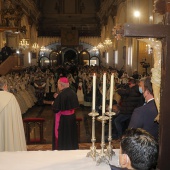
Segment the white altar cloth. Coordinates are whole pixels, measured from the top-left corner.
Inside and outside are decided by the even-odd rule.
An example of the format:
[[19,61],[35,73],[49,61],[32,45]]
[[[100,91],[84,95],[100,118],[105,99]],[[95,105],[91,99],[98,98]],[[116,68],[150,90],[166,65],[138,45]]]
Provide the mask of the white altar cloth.
[[[0,152],[0,170],[110,170],[110,166],[103,162],[101,163],[97,166],[95,161],[90,157],[86,157],[87,153],[91,150],[71,150],[69,151],[31,151],[11,152]],[[114,150],[116,154],[109,163],[112,164],[117,165],[118,161],[118,149]],[[98,160],[98,156],[97,159],[95,160]]]

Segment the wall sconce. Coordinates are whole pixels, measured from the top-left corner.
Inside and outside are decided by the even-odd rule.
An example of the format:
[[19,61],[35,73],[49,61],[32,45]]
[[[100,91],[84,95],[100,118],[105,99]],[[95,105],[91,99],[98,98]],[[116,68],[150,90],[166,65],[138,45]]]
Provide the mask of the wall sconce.
[[129,46],[128,49],[128,61],[127,62],[128,66],[132,66],[132,46]]
[[109,54],[110,53],[106,52],[106,62],[108,65],[109,61]]
[[115,64],[118,64],[118,50],[113,51],[115,52],[114,56],[115,54]]

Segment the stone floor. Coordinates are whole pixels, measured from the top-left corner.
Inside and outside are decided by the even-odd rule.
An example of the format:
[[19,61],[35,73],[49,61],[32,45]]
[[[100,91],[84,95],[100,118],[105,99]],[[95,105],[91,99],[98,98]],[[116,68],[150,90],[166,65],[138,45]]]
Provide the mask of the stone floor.
[[[52,137],[52,133],[53,119],[54,114],[51,108],[51,105],[45,105],[43,106],[35,106],[27,111],[28,112],[23,115],[23,118],[31,118],[38,117],[43,118],[45,119],[44,128],[44,144],[42,145],[43,144],[34,143],[30,145],[28,145],[28,150],[51,150]],[[90,113],[91,109],[91,107],[85,107],[81,108],[78,108],[76,111],[76,117],[82,118],[82,120],[80,124],[80,137],[79,148],[82,149],[86,149],[90,148],[91,144],[92,118],[88,114]],[[101,127],[102,123],[97,120],[95,122],[95,131],[96,141],[96,145],[99,149],[100,146],[101,140],[101,133],[102,129]],[[33,128],[31,132],[31,138],[39,138],[39,135],[38,128]],[[119,148],[119,141],[113,140],[112,142],[113,148]]]

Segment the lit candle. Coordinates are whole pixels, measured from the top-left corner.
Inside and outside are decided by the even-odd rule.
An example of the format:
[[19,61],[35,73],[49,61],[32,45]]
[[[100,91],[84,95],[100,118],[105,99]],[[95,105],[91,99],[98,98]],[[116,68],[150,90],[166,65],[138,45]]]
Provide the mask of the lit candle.
[[102,116],[104,116],[105,110],[106,94],[106,73],[104,73],[103,76],[103,92],[102,105]]
[[94,72],[93,77],[93,93],[92,102],[93,100],[92,107],[92,111],[95,111],[95,107],[96,97],[96,74]]
[[113,94],[114,82],[114,74],[112,72],[111,77],[110,90],[110,98],[109,109],[113,109],[112,108]]

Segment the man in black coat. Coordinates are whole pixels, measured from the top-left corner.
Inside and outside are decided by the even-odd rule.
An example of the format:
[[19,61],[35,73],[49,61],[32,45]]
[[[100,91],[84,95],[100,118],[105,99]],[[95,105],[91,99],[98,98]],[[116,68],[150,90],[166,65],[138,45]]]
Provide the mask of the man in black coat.
[[140,107],[135,109],[132,115],[131,120],[129,126],[129,128],[141,128],[147,131],[152,135],[154,136],[157,141],[158,139],[158,130],[159,126],[157,122],[154,121],[158,113],[155,102],[154,98],[153,93],[152,85],[150,77],[147,77],[144,82],[144,85],[142,89],[144,98],[145,98],[146,104]]
[[5,45],[2,49],[1,52],[2,58],[2,62],[6,60],[12,53],[12,49],[11,48],[7,46],[7,44],[5,44]]
[[79,107],[79,104],[78,99],[76,94],[69,86],[69,82],[67,78],[65,77],[60,77],[58,81],[58,88],[60,92],[59,94],[55,94],[55,99],[53,105],[53,110],[55,114],[54,129],[53,137],[52,148],[54,150],[73,150],[78,149],[78,140],[77,127],[76,120],[75,109]]
[[118,133],[118,136],[116,137],[120,138],[121,137],[124,130],[125,129],[128,127],[128,124],[130,120],[131,116],[133,112],[136,107],[139,107],[139,103],[141,99],[141,95],[139,91],[139,87],[136,83],[136,80],[134,79],[129,79],[129,88],[125,89],[119,89],[117,90],[119,95],[121,96],[120,113],[118,115],[114,120],[114,124]]

